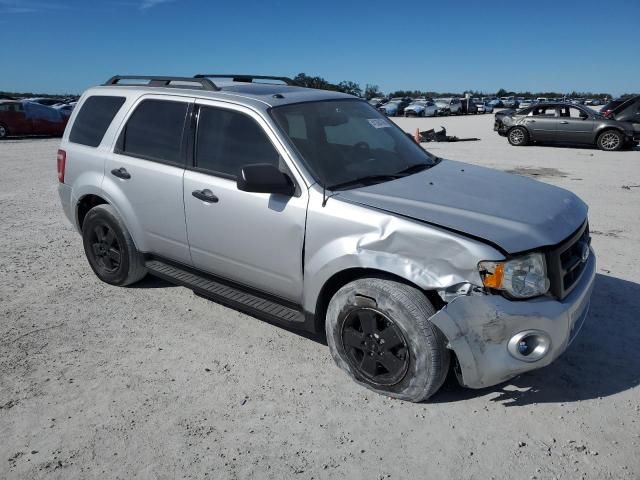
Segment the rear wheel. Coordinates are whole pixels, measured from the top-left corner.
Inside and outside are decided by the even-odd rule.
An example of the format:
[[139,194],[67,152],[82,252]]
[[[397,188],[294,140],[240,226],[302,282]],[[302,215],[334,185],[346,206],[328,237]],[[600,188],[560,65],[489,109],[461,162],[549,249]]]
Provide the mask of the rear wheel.
[[424,294],[414,287],[393,281],[376,278],[355,280],[341,288],[330,301],[326,319],[327,340],[332,356],[338,365],[356,382],[378,393],[392,397],[415,402],[423,401],[435,393],[441,386],[448,372],[450,356],[444,335],[428,320],[436,311]]
[[136,249],[134,242],[119,216],[113,207],[107,204],[102,204],[91,209],[85,217],[82,228],[84,250],[91,267],[100,280],[113,285],[122,286],[128,285],[136,282],[143,278],[146,274],[143,255]]
[[0,139],[4,139],[8,137],[9,133],[9,131],[7,127],[4,124],[0,123]]
[[606,130],[599,135],[597,139],[597,145],[599,149],[606,151],[616,151],[622,149],[624,144],[624,138],[622,134],[616,130]]
[[514,127],[508,132],[507,137],[510,144],[514,146],[523,146],[529,144],[529,136],[528,132],[525,128],[521,127]]

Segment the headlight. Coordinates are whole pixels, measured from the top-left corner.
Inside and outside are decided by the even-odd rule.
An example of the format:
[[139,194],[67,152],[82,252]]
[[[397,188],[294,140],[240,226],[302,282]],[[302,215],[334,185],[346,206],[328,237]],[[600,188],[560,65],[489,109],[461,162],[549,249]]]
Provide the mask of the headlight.
[[532,253],[508,261],[502,262],[483,261],[478,264],[480,274],[485,287],[504,291],[514,298],[528,298],[544,294],[549,288],[549,281],[547,277],[545,257],[539,253]]

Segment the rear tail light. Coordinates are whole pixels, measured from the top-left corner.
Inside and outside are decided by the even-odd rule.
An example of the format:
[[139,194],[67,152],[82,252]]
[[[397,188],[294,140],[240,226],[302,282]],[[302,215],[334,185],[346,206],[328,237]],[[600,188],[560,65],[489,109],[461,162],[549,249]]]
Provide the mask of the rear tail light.
[[60,183],[64,183],[65,174],[66,158],[66,152],[63,150],[58,150],[57,155],[57,169],[58,179]]

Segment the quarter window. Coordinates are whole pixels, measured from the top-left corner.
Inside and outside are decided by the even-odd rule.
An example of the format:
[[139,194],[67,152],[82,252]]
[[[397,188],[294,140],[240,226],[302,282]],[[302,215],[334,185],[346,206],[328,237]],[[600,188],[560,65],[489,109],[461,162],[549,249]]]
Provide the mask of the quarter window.
[[244,165],[259,163],[270,163],[277,167],[279,163],[279,156],[277,152],[263,130],[253,118],[238,112],[210,107],[201,107],[199,116],[195,157],[195,167],[232,177],[236,177]]
[[125,97],[103,96],[91,96],[85,100],[75,120],[69,136],[69,141],[75,143],[85,145],[92,147],[97,147],[101,142],[111,122],[125,101]]
[[184,102],[157,100],[146,100],[141,102],[130,117],[119,138],[116,151],[123,154],[170,164],[182,164],[181,157],[181,151],[183,131],[188,104]]

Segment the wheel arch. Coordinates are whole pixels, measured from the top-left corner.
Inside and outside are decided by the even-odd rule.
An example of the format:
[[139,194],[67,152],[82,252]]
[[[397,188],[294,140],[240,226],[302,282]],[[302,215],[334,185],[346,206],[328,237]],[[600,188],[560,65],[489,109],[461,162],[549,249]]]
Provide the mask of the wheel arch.
[[81,231],[83,223],[87,213],[93,208],[98,205],[105,204],[109,204],[109,202],[99,195],[95,194],[86,194],[79,199],[76,204],[76,222],[79,230]]
[[314,330],[317,332],[324,332],[327,308],[331,299],[340,288],[347,284],[359,279],[366,278],[376,278],[394,281],[414,287],[423,293],[430,301],[437,311],[445,305],[436,290],[424,289],[412,282],[396,274],[386,271],[372,268],[354,267],[334,273],[323,285],[316,300],[314,316]]
[[626,136],[626,132],[625,131],[622,127],[614,125],[603,125],[596,129],[595,134],[594,143],[597,143],[598,137],[603,133],[607,131],[614,130],[620,133],[624,136]]

